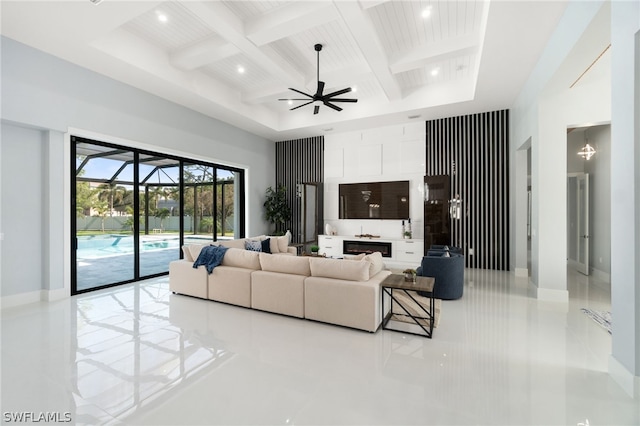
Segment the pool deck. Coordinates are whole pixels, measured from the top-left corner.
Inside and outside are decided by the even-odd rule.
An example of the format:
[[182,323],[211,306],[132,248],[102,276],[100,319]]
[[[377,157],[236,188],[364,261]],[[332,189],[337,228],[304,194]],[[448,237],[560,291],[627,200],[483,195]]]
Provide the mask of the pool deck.
[[[134,279],[134,270],[133,272],[134,258],[133,253],[129,254],[111,255],[102,258],[88,259],[79,259],[77,262],[77,274],[78,278],[77,289],[79,291],[114,283],[130,280]],[[169,271],[169,263],[174,260],[178,260],[180,256],[180,248],[165,249],[141,252],[140,259],[140,273],[142,277]]]

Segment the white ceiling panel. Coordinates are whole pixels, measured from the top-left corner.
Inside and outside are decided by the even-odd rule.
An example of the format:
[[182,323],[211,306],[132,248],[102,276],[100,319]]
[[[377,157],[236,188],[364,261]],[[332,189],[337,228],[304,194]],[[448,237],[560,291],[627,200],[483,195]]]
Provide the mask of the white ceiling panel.
[[269,1],[231,0],[221,2],[228,8],[239,18],[244,21],[258,17],[271,12],[285,5],[292,3],[292,1]]
[[[163,3],[126,23],[123,28],[148,41],[168,52],[171,52],[207,38],[214,34],[213,30],[197,16],[185,8],[177,1]],[[166,17],[166,23],[160,20],[161,15]]]
[[[3,35],[232,124],[275,140],[319,134],[326,128],[349,131],[365,125],[387,125],[406,120],[406,111],[426,117],[440,115],[439,108],[466,100],[463,107],[485,111],[488,104],[495,109],[494,90],[481,90],[500,82],[501,99],[514,100],[566,6],[567,0],[549,1],[523,0],[510,2],[482,0],[308,0],[276,1],[196,0],[152,1],[106,0],[96,6],[87,1],[0,1]],[[324,45],[320,55],[320,79],[326,83],[323,95],[352,86],[358,90],[339,97],[357,97],[358,103],[342,103],[343,111],[337,112],[319,103],[319,114],[313,115],[313,104],[290,112],[291,106],[276,99],[303,96],[287,89],[292,88],[314,95],[317,90],[317,43]],[[419,94],[423,88],[438,94],[437,102]],[[517,61],[504,62],[504,57],[517,57]],[[259,113],[247,114],[248,109]]]

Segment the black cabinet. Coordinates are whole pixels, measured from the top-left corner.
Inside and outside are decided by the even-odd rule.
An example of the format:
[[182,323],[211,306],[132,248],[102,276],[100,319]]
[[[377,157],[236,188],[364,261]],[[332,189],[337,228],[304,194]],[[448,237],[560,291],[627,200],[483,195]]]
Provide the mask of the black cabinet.
[[437,175],[435,176],[424,176],[424,183],[425,196],[424,203],[424,234],[425,254],[432,244],[445,245],[450,245],[451,236],[449,210],[450,190],[450,179],[449,175]]

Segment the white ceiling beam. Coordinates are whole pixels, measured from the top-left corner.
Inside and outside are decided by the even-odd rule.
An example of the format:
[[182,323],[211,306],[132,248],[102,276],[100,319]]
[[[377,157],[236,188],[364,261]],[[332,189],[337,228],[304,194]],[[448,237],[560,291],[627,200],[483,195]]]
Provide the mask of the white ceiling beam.
[[254,43],[245,37],[245,34],[243,22],[238,18],[226,7],[220,2],[184,2],[181,4],[213,28],[224,39],[236,47],[256,64],[267,72],[274,75],[287,85],[300,85],[304,83],[304,76],[283,61],[277,59],[277,56],[269,46],[265,46],[261,48],[257,47]]
[[[335,87],[340,86],[348,86],[353,85],[359,81],[373,79],[375,76],[366,64],[361,63],[349,67],[345,67],[335,70],[322,72],[320,79]],[[316,77],[315,75],[307,80],[307,87],[316,87]]]
[[386,3],[390,1],[391,0],[360,0],[359,2],[361,6],[364,10],[378,6],[378,5]]
[[359,47],[366,61],[376,77],[385,94],[390,101],[399,100],[402,96],[401,90],[398,83],[389,68],[387,56],[382,45],[379,40],[372,23],[362,10],[357,2],[352,2],[333,0],[344,21],[347,30],[352,35]]
[[275,41],[300,33],[309,29],[315,27],[325,24],[334,20],[339,19],[339,15],[332,2],[328,1],[318,2],[306,2],[292,2],[265,15],[256,18],[245,23],[246,36],[257,45],[262,46]]
[[389,67],[392,73],[395,74],[423,67],[435,63],[457,57],[470,55],[478,52],[480,45],[480,41],[478,36],[467,36],[458,38],[446,40],[442,42],[434,43],[407,51],[396,54],[391,58]]
[[170,60],[172,64],[178,68],[185,70],[193,70],[234,55],[241,52],[237,47],[218,36],[213,36],[209,38],[174,53],[170,55]]

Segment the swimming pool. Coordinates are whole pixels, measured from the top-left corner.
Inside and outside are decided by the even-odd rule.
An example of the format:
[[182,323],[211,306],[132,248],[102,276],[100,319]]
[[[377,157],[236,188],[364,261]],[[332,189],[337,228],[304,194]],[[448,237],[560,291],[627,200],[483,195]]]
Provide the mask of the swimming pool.
[[[120,255],[133,254],[134,240],[132,235],[106,234],[108,235],[102,235],[78,236],[77,259],[93,259]],[[166,237],[142,236],[141,251],[146,252],[179,248],[179,240],[178,236]]]

